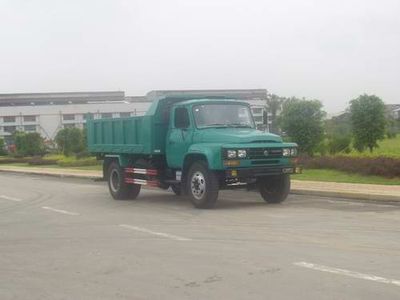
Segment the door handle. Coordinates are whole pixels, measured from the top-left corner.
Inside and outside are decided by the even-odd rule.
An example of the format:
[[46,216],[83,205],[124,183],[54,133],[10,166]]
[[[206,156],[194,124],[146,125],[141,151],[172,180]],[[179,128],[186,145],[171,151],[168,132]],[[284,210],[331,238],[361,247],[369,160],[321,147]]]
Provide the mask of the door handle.
[[175,141],[169,141],[169,144],[175,144]]

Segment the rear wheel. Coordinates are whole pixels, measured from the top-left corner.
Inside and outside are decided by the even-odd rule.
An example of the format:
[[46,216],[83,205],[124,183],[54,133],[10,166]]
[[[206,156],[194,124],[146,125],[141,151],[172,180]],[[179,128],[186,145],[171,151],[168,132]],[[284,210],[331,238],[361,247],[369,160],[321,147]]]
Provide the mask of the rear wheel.
[[110,193],[114,199],[118,200],[135,199],[140,192],[141,186],[136,184],[129,184],[125,183],[125,179],[124,172],[123,168],[116,162],[112,162],[109,167],[107,172],[108,176],[108,184]]
[[217,200],[218,196],[219,188],[218,178],[213,171],[209,170],[206,163],[202,161],[198,162],[195,162],[190,168],[188,173],[186,186],[187,192],[193,204],[197,208],[212,208],[215,204]]
[[290,176],[286,174],[282,175],[270,176],[259,178],[258,183],[259,190],[262,197],[266,202],[271,203],[279,203],[285,200],[289,194],[290,188]]

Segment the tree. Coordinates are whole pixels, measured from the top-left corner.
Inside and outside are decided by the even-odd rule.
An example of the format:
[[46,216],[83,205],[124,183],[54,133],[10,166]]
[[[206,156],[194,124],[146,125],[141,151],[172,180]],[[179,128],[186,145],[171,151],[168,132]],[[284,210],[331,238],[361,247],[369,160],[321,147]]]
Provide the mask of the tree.
[[394,116],[392,114],[388,114],[386,118],[386,134],[387,138],[395,138],[398,133],[399,129],[399,120],[396,120]]
[[321,143],[323,139],[323,118],[325,114],[322,110],[322,105],[320,101],[316,100],[310,100],[291,98],[283,104],[282,111],[280,118],[280,123],[283,131],[295,142],[299,145],[299,150],[310,155],[313,155],[317,148]]
[[270,122],[271,120],[270,132],[274,133],[278,133],[278,124],[277,115],[280,110],[281,110],[282,106],[282,105],[286,99],[287,98],[280,97],[274,94],[269,94],[267,95],[266,104],[266,109],[270,114],[271,112]]
[[72,154],[77,154],[81,152],[85,151],[86,143],[84,140],[84,136],[83,130],[76,128],[64,128],[59,131],[56,135],[55,140],[59,148],[64,155],[68,156]]
[[382,100],[378,96],[364,94],[355,99],[350,101],[350,108],[352,129],[352,133],[354,140],[354,147],[361,153],[366,147],[372,152],[374,148],[378,147],[377,141],[384,138],[385,132],[385,106]]
[[328,137],[330,138],[336,136],[341,136],[343,135],[352,137],[351,136],[351,126],[350,113],[349,111],[345,111],[339,115],[335,116],[330,119],[325,121],[325,131]]
[[351,127],[350,112],[346,111],[339,115],[335,116],[330,119],[325,121],[325,132],[327,140],[327,144],[326,145],[328,150],[330,154],[334,154],[342,152],[347,153],[351,152],[351,147],[350,147],[352,139],[351,134]]
[[3,156],[7,154],[7,152],[5,148],[5,144],[4,139],[0,138],[0,156]]
[[35,132],[30,133],[20,132],[16,132],[14,135],[14,139],[16,147],[17,154],[24,156],[28,156],[43,155],[45,151],[44,141],[40,134]]
[[330,154],[334,154],[342,152],[347,153],[349,153],[351,150],[350,146],[351,142],[351,136],[349,135],[334,135],[329,138],[329,139],[327,147]]

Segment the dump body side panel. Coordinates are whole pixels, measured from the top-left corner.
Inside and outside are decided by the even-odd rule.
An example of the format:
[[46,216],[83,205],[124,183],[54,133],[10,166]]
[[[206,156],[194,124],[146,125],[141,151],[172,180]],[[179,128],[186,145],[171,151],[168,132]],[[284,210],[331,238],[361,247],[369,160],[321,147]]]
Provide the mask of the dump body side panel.
[[88,150],[93,153],[98,153],[102,154],[107,153],[124,154],[122,153],[137,154],[148,154],[157,153],[159,154],[163,152],[163,147],[165,143],[165,136],[160,139],[159,135],[155,134],[158,126],[155,124],[153,116],[139,116],[141,117],[136,117],[109,119],[88,120],[87,124]]

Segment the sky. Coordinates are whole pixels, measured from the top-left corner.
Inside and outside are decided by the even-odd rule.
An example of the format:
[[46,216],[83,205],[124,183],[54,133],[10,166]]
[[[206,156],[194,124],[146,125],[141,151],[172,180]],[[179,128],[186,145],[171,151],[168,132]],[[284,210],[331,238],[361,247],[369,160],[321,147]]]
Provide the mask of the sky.
[[350,100],[364,93],[377,95],[387,103],[400,103],[400,1],[395,0],[203,0],[31,0],[0,0],[0,93],[123,90],[128,96],[143,95],[153,89],[223,89],[264,88],[277,95],[288,97],[294,96],[321,100],[327,112],[333,114],[344,110]]

